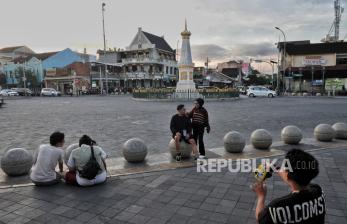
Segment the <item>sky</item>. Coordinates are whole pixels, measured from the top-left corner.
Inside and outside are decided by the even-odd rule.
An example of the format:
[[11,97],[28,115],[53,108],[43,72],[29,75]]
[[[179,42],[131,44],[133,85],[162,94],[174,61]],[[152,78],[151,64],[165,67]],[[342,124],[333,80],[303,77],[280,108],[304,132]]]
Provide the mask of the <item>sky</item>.
[[[128,46],[140,27],[145,31],[164,37],[173,49],[177,49],[177,42],[181,39],[180,34],[184,27],[184,18],[188,20],[188,28],[192,33],[191,40],[193,59],[196,65],[202,65],[208,56],[212,66],[219,62],[234,59],[246,59],[253,58],[267,60],[277,58],[276,42],[283,38],[278,30],[273,29],[277,26],[284,30],[288,41],[297,40],[311,40],[311,42],[319,42],[328,32],[334,19],[333,0],[103,0],[0,0],[1,9],[0,18],[1,23],[0,36],[0,48],[9,46],[26,45],[37,52],[53,51],[62,50],[68,47],[81,52],[86,48],[88,53],[96,54],[96,49],[103,48],[101,2],[106,2],[105,21],[107,47],[114,48],[124,48]],[[347,35],[347,19],[343,14],[340,35],[342,39]],[[269,66],[260,64],[258,68],[265,71],[269,69]],[[347,0],[342,0],[342,5],[347,6]]]

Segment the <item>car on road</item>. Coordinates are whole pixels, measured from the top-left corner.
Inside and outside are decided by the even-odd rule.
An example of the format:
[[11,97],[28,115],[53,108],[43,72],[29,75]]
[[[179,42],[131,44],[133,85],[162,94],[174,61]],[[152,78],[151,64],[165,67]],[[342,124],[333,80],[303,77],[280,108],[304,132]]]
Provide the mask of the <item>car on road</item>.
[[41,96],[61,96],[61,92],[56,90],[52,88],[43,88],[41,91]]
[[0,95],[3,96],[19,96],[19,93],[13,90],[9,89],[4,89],[0,91]]
[[277,95],[276,92],[265,87],[259,86],[250,86],[247,91],[247,96],[252,97],[256,97],[260,96],[267,97],[271,97],[271,98],[276,96]]
[[14,88],[10,89],[18,93],[20,97],[21,96],[32,96],[33,94],[33,93],[30,89],[26,88]]

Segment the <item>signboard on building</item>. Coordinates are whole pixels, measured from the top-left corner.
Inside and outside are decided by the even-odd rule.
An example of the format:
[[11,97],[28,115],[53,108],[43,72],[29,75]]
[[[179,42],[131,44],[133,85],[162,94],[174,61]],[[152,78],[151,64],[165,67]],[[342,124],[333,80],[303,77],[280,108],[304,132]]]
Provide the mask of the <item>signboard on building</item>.
[[315,86],[319,86],[323,85],[323,80],[313,80],[312,85]]
[[328,90],[342,90],[344,85],[344,81],[341,79],[335,78],[337,79],[327,79],[325,83],[325,89]]
[[250,64],[248,63],[243,63],[242,66],[242,73],[246,75],[244,76],[248,76],[249,74],[249,70]]
[[56,72],[56,68],[50,68],[46,70],[46,76],[48,77],[52,77],[56,76],[57,70]]
[[303,59],[302,64],[306,66],[325,65],[327,63],[326,59],[325,59],[321,56],[305,56]]

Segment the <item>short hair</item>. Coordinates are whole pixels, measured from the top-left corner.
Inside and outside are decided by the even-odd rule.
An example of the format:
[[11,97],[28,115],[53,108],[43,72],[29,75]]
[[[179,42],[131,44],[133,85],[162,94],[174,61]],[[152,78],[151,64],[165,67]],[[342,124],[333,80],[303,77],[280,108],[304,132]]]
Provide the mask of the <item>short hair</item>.
[[197,98],[196,101],[201,107],[204,105],[204,100],[201,98]]
[[92,144],[96,144],[97,143],[93,140],[87,135],[83,135],[79,140],[79,146],[83,145],[83,144],[91,146]]
[[50,145],[55,146],[58,144],[63,142],[65,137],[64,133],[59,132],[55,132],[51,134],[50,137]]
[[182,109],[183,107],[184,109],[184,105],[183,104],[179,104],[177,107],[177,109],[178,111]]
[[292,168],[292,172],[288,172],[288,179],[295,181],[298,185],[303,186],[307,186],[311,181],[313,179],[318,175],[319,171],[319,165],[317,160],[310,154],[299,149],[292,149],[286,154],[285,158],[288,159]]

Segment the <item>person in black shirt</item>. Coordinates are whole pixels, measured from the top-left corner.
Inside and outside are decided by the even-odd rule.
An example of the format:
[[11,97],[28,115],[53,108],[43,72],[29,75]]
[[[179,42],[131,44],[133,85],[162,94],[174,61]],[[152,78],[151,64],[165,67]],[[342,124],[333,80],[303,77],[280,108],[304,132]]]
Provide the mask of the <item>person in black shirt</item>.
[[259,182],[252,186],[257,196],[256,217],[259,224],[292,223],[315,224],[323,224],[325,220],[325,215],[326,211],[325,206],[325,197],[321,187],[319,185],[310,183],[319,173],[318,161],[313,156],[308,153],[298,149],[293,149],[286,154],[285,159],[290,165],[287,170],[282,169],[277,172],[283,181],[288,184],[291,190],[291,193],[283,197],[273,200],[265,207],[266,188],[264,182]]
[[197,151],[197,147],[192,135],[192,125],[190,120],[186,115],[186,110],[183,104],[177,106],[177,114],[174,115],[171,119],[170,125],[170,129],[172,133],[172,136],[175,140],[176,144],[176,148],[177,154],[176,159],[177,161],[181,161],[180,143],[182,140],[191,145],[194,156],[196,160],[199,156],[199,155]]

